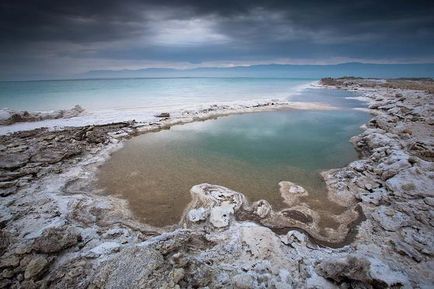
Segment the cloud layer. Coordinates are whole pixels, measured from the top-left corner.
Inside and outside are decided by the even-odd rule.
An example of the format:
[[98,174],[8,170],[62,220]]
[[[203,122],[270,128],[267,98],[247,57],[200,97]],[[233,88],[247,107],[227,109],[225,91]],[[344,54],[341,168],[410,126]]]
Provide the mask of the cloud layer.
[[214,65],[218,66],[263,63],[333,63],[352,60],[374,62],[434,62],[434,4],[430,1],[264,1],[253,0],[249,1],[166,1],[111,0],[101,1],[53,1],[49,0],[31,1],[2,0],[0,4],[0,61],[1,77],[32,75],[72,74],[94,69],[114,69],[152,67],[189,67]]

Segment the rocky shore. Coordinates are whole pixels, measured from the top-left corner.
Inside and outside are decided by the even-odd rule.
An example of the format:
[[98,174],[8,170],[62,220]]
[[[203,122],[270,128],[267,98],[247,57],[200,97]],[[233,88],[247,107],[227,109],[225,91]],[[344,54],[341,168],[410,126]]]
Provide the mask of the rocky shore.
[[[179,224],[165,228],[155,228],[139,222],[132,215],[125,201],[97,190],[93,184],[96,169],[124,140],[137,134],[168,128],[173,125],[236,113],[296,108],[297,104],[270,102],[241,107],[215,106],[199,111],[184,111],[181,115],[160,114],[156,122],[146,123],[129,122],[55,130],[41,129],[20,132],[0,137],[0,288],[432,288],[434,284],[434,117],[434,97],[431,90],[433,82],[429,80],[369,80],[348,78],[323,80],[322,85],[357,91],[368,100],[373,117],[362,133],[351,140],[361,156],[360,160],[353,162],[346,167],[322,172],[329,190],[329,198],[347,208],[344,213],[332,217],[340,223],[339,227],[320,230],[318,215],[300,200],[310,193],[289,181],[279,183],[282,196],[289,208],[275,212],[265,199],[251,204],[242,194],[217,185],[201,184],[191,188],[192,200]],[[332,109],[318,105],[310,108]]]
[[16,111],[5,109],[0,109],[0,125],[11,125],[18,122],[33,122],[51,119],[70,118],[78,116],[86,110],[79,105],[75,105],[74,107],[68,110],[59,110],[51,112],[36,112],[20,111]]

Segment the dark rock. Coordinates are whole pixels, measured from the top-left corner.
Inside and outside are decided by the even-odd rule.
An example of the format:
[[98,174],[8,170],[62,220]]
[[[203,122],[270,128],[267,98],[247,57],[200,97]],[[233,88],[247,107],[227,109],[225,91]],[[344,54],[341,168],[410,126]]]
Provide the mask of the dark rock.
[[48,268],[49,263],[50,263],[48,259],[45,257],[41,255],[35,257],[30,261],[26,267],[24,275],[25,280],[26,279],[35,279],[42,275]]
[[7,256],[3,256],[0,260],[0,269],[8,268],[13,267],[17,267],[20,263],[20,259],[18,256],[14,255],[9,255]]
[[34,240],[32,247],[35,251],[45,253],[54,253],[76,245],[81,239],[81,235],[77,233],[71,228],[49,228],[44,231],[40,237]]
[[169,118],[170,117],[170,113],[164,112],[162,113],[161,113],[157,115],[155,115],[155,117],[164,118]]
[[11,280],[7,279],[2,279],[4,280],[0,280],[0,288],[11,288],[12,282]]
[[68,263],[63,265],[58,269],[47,279],[50,284],[50,288],[54,289],[73,288],[88,288],[90,282],[90,278],[93,274],[92,265],[89,261],[82,259],[76,259]]
[[0,255],[4,255],[3,254],[8,247],[10,243],[10,237],[9,233],[5,230],[4,229],[0,229]]
[[339,285],[342,288],[361,288],[365,289],[384,288],[402,288],[402,276],[397,275],[391,278],[391,276],[385,276],[391,274],[390,268],[389,270],[387,266],[382,265],[381,267],[376,266],[376,269],[372,270],[371,265],[371,261],[364,257],[350,255],[342,258],[333,258],[319,262],[316,266],[316,270],[319,275],[332,281]]
[[32,161],[35,162],[45,163],[52,164],[59,162],[63,160],[82,153],[83,149],[81,146],[72,144],[68,145],[65,144],[65,146],[58,148],[46,148],[40,151],[34,156],[32,157]]
[[88,143],[92,143],[97,144],[102,143],[106,143],[108,139],[107,135],[104,131],[96,130],[90,130],[92,131],[87,131],[85,134],[85,139],[86,139]]
[[4,188],[0,189],[0,197],[5,197],[15,193],[16,191],[16,187],[11,187],[7,188]]
[[4,155],[0,155],[0,168],[3,169],[11,170],[19,168],[25,166],[29,160],[30,156],[26,154],[2,154]]

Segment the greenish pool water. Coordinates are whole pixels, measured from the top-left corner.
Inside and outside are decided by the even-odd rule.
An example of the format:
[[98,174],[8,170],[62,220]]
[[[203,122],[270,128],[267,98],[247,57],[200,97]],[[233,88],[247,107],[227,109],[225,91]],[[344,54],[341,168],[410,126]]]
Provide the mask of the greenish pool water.
[[305,200],[313,209],[317,210],[327,224],[327,215],[340,213],[344,209],[326,199],[325,186],[319,174],[322,170],[344,166],[358,157],[349,139],[360,132],[359,127],[368,120],[369,114],[346,107],[335,111],[295,111],[255,113],[229,116],[214,120],[210,120],[172,127],[170,130],[147,134],[136,137],[127,142],[124,148],[116,152],[112,156],[101,168],[98,174],[98,182],[107,192],[120,195],[127,199],[134,213],[145,222],[152,225],[161,226],[177,223],[190,199],[189,189],[194,185],[205,182],[222,185],[243,193],[252,201],[266,198],[276,210],[284,207],[278,188],[278,182],[282,180],[292,181],[303,186],[310,192],[310,196]]

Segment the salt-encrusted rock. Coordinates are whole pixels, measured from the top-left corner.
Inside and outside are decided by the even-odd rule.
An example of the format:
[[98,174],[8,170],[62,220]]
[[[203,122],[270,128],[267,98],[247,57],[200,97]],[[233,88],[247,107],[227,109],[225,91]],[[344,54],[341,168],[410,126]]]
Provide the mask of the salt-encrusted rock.
[[244,273],[240,273],[242,274],[235,275],[233,278],[233,283],[235,288],[240,289],[247,289],[254,288],[255,286],[254,279],[251,275]]
[[30,156],[29,155],[24,153],[25,154],[0,154],[0,168],[3,169],[15,169],[20,168],[24,166],[29,162]]
[[234,209],[232,204],[228,203],[222,203],[220,206],[211,208],[210,211],[210,216],[209,220],[212,225],[217,228],[223,228],[228,226],[230,222],[231,217],[234,213]]
[[83,113],[84,109],[79,105],[75,105],[74,107],[68,110],[60,110],[52,112],[36,112],[20,111],[16,111],[1,109],[0,112],[0,125],[9,125],[13,124],[17,122],[31,122],[45,120],[49,119],[70,118],[75,117]]
[[7,207],[1,204],[0,205],[0,228],[3,228],[7,223],[13,219],[13,216],[10,209]]
[[280,239],[268,228],[260,226],[250,226],[248,227],[240,227],[241,242],[247,247],[247,251],[252,253],[256,258],[266,259],[275,254],[280,254]]
[[401,212],[397,211],[392,207],[380,206],[371,214],[374,219],[379,223],[382,228],[389,231],[395,231],[400,228],[409,224],[410,218],[409,216]]
[[61,147],[55,148],[47,148],[40,151],[35,155],[32,157],[32,161],[35,162],[52,164],[57,163],[63,160],[79,154],[83,152],[83,147],[82,147],[78,145],[70,144],[66,144]]
[[2,269],[10,267],[16,267],[18,266],[20,262],[20,258],[18,256],[14,255],[4,255],[0,260],[0,269]]
[[100,257],[101,255],[105,255],[114,253],[119,252],[121,246],[120,243],[116,242],[105,242],[91,249],[87,255],[85,256],[89,258],[93,258]]
[[209,210],[205,208],[201,207],[196,209],[191,209],[188,213],[188,219],[192,222],[197,222],[206,220],[209,215]]
[[345,288],[391,288],[395,287],[400,288],[410,288],[408,282],[407,278],[398,272],[391,271],[386,265],[377,260],[368,259],[368,258],[355,255],[350,255],[350,256],[335,258],[331,258],[326,260],[320,261],[316,268],[317,273],[325,278],[333,280],[336,283]]
[[45,230],[40,237],[36,238],[33,243],[32,247],[35,251],[45,253],[54,253],[76,245],[81,239],[80,234],[76,232],[73,228],[69,227],[64,227],[56,228],[52,227]]
[[25,269],[24,278],[27,279],[36,278],[42,274],[43,274],[46,269],[48,269],[49,261],[47,258],[41,255],[38,255],[32,259],[28,264]]
[[358,196],[360,200],[364,203],[369,203],[375,205],[380,205],[383,200],[387,198],[388,192],[386,189],[382,188],[377,188],[373,190],[371,191],[373,192],[366,191]]
[[68,288],[87,288],[90,284],[90,280],[94,272],[93,268],[91,261],[81,257],[77,258],[74,258],[62,264],[62,266],[56,268],[56,270],[46,278],[47,283],[51,285],[49,288],[57,289]]
[[307,240],[308,239],[306,235],[296,230],[292,230],[288,232],[285,237],[282,237],[282,242],[285,242],[285,244],[293,246],[296,244],[305,244]]
[[[218,186],[207,184],[200,184],[191,188],[192,200],[187,210],[187,216],[183,217],[191,222],[198,222],[195,220],[203,220],[209,216],[209,223],[216,228],[223,228],[228,226],[234,217],[234,213],[246,202],[245,197],[241,194],[220,186]],[[194,211],[191,214],[190,211]]]
[[308,192],[302,187],[291,182],[287,181],[281,181],[283,182],[279,182],[280,189],[280,193],[285,203],[290,207],[295,205],[299,203],[299,198],[308,196]]
[[408,195],[426,197],[424,196],[433,197],[434,195],[434,172],[425,172],[415,166],[410,168],[401,170],[393,177],[387,180],[386,185],[390,190],[400,194],[404,194]]
[[252,206],[252,210],[253,214],[254,214],[260,218],[265,218],[271,213],[272,209],[272,208],[268,201],[264,200],[260,200],[258,201],[253,203]]

